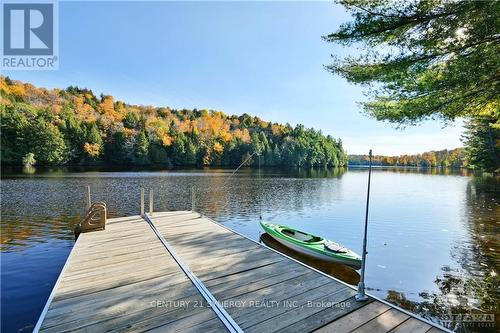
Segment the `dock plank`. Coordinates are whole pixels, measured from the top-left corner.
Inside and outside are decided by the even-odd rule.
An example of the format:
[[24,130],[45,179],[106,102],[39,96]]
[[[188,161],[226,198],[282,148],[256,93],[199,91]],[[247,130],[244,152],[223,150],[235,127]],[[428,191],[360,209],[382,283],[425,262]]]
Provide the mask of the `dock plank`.
[[342,301],[335,300],[331,305],[320,306],[321,310],[312,314],[304,319],[296,322],[278,331],[281,332],[294,332],[313,331],[320,327],[321,327],[328,323],[332,322],[345,315],[345,307],[349,307],[349,311],[355,311],[357,309],[365,306],[365,304],[356,301],[352,292],[351,291],[352,296]]
[[[351,314],[359,322],[351,329],[362,329],[370,327],[385,330],[377,321],[369,322],[387,311],[390,307],[372,300],[361,303],[354,301],[355,290],[312,270],[305,274],[299,273],[305,267],[285,257],[279,261],[260,267],[256,265],[263,256],[273,259],[276,253],[236,234],[195,213],[186,212],[182,213],[177,212],[174,216],[168,213],[156,214],[150,217],[153,224],[193,273],[198,276],[208,289],[223,305],[226,310],[242,329],[248,332],[257,331],[274,332],[309,332],[323,328],[327,331],[326,327]],[[380,319],[393,329],[410,317],[406,314],[394,309],[391,313]],[[248,305],[273,300],[286,301],[297,306],[290,308],[283,307],[259,308]],[[327,300],[332,303],[346,302],[351,305],[347,307],[312,307],[307,304],[315,300]],[[273,269],[278,269],[282,274],[273,274]],[[372,303],[377,305],[363,310]],[[364,311],[358,315],[354,315],[359,311]],[[364,327],[368,322],[372,325]]]
[[424,322],[417,320],[414,318],[410,318],[405,321],[389,332],[394,333],[424,333],[428,331],[431,327],[430,325]]
[[[311,291],[315,290],[318,285],[307,283],[312,280],[317,279],[325,284],[329,282],[333,285],[329,290],[333,293],[340,293],[336,297],[343,300],[353,296],[352,290],[313,271],[302,273],[304,267],[283,257],[282,260],[288,264],[287,268],[281,276],[275,276],[271,274],[273,265],[267,266],[268,278],[260,279],[260,275],[267,269],[258,270],[253,267],[255,257],[267,256],[272,257],[281,257],[270,250],[241,237],[232,243],[239,247],[224,246],[224,239],[233,238],[237,235],[203,218],[198,218],[199,222],[193,223],[192,217],[197,215],[186,214],[185,218],[189,219],[189,225],[196,225],[196,230],[210,230],[210,236],[218,238],[221,245],[217,246],[217,242],[204,244],[214,244],[215,248],[205,248],[201,249],[188,241],[197,239],[192,228],[182,226],[182,221],[179,216],[174,222],[167,217],[153,216],[151,219],[157,228],[190,268],[203,282],[207,282],[208,289],[220,300],[224,300],[224,304],[255,304],[272,300],[280,295],[286,299],[287,294],[282,291],[292,291],[287,297],[309,293],[308,297],[312,296]],[[286,312],[295,310],[277,307],[266,309],[266,317],[270,317],[268,323],[263,324],[262,313],[251,306],[235,306],[227,305],[226,309],[239,325],[244,325],[245,329],[252,330],[254,324],[256,330],[271,331],[281,329],[292,324],[282,320],[280,325],[273,327],[271,323],[279,322],[272,317],[290,318]],[[219,275],[227,277],[227,269],[223,259],[227,257],[239,258],[241,264],[247,267],[242,272],[234,271],[232,279],[228,279],[222,288],[210,284],[209,282],[217,279]],[[301,304],[299,312],[308,316],[314,311]],[[251,284],[242,284],[237,277],[240,273],[244,281],[255,281]],[[241,251],[241,248],[254,248],[258,250]],[[210,278],[203,273],[210,267]],[[299,315],[293,319],[302,320]],[[317,298],[321,298],[324,294],[318,294]]]
[[[231,231],[196,213],[188,211],[154,213],[150,218],[154,227],[139,215],[108,220],[105,230],[81,234],[73,249],[55,288],[46,312],[41,318],[40,332],[222,332],[228,329],[183,270],[186,269],[201,282],[243,331],[248,332],[405,332],[442,332],[437,328],[394,307],[370,298],[366,303],[354,301],[355,289]],[[187,267],[182,268],[169,251],[173,251]],[[160,233],[168,243],[168,251],[153,229]]]
[[[193,308],[194,303],[203,303],[204,299],[159,240],[145,220],[139,217],[110,220],[105,230],[81,234],[67,262],[65,270],[60,277],[52,299],[40,328],[40,332],[142,331],[159,327],[168,327],[173,330],[194,326],[209,320],[214,330],[226,331],[225,327],[210,307]],[[183,307],[175,305],[180,303],[189,305]]]
[[[343,286],[330,282],[325,283],[325,281],[320,279],[315,278],[307,283],[307,288],[297,288],[297,290],[286,292],[278,290],[267,298],[277,302],[278,306],[270,311],[267,307],[254,309],[250,308],[249,311],[244,312],[235,312],[234,315],[239,319],[241,327],[245,329],[266,320],[277,316],[301,306],[309,302],[314,295],[327,295],[336,290],[344,288]],[[255,295],[252,295],[252,296],[255,301]],[[265,302],[266,298],[263,299]]]
[[356,333],[365,333],[378,332],[382,333],[390,331],[410,317],[406,314],[395,309],[390,309],[359,327],[351,332]]
[[374,318],[390,309],[389,306],[384,304],[377,301],[374,301],[364,306],[357,311],[352,312],[349,314],[318,329],[314,332],[321,333],[348,333],[362,325],[368,321]]
[[295,307],[285,312],[247,328],[245,332],[275,332],[282,331],[286,328],[294,325],[301,326],[297,332],[310,331],[308,327],[311,322],[307,322],[306,326],[301,325],[301,322],[312,315],[323,311],[325,307],[321,305],[315,306],[314,303],[335,303],[344,301],[353,296],[356,293],[351,289],[343,286],[341,289],[333,291],[332,293],[325,295],[311,295],[311,297],[307,303],[297,307]]

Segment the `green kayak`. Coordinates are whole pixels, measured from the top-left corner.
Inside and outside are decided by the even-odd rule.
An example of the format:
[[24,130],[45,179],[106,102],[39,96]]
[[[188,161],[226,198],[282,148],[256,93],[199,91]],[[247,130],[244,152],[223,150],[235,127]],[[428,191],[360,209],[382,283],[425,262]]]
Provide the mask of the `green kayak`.
[[268,223],[261,221],[260,223],[265,232],[282,244],[300,253],[322,260],[343,264],[351,267],[355,269],[361,269],[361,257],[353,251],[346,248],[334,242],[321,237],[317,236],[283,225],[279,225]]

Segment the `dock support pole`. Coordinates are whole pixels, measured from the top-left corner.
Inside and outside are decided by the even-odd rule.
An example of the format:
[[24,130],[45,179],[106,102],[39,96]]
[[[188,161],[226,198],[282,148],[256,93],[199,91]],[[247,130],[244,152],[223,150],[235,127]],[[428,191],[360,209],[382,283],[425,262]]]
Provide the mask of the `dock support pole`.
[[149,214],[152,215],[153,215],[153,189],[150,189],[149,196]]
[[145,197],[145,193],[144,188],[141,188],[140,191],[140,213],[141,217],[144,217],[145,208],[144,204],[146,203],[144,201]]
[[365,301],[369,299],[365,293],[365,286],[364,282],[365,276],[366,260],[367,250],[366,252],[367,244],[367,237],[368,215],[369,209],[370,187],[371,178],[372,156],[372,151],[370,148],[369,155],[369,164],[368,183],[367,196],[366,207],[365,220],[364,233],[363,246],[362,259],[361,276],[356,296],[355,297],[356,301]]
[[191,211],[194,212],[195,210],[195,197],[194,186],[192,186],[191,189]]
[[91,194],[90,185],[87,185],[86,188],[86,196],[85,194],[86,200],[86,210],[87,212],[90,208],[92,204],[91,201]]

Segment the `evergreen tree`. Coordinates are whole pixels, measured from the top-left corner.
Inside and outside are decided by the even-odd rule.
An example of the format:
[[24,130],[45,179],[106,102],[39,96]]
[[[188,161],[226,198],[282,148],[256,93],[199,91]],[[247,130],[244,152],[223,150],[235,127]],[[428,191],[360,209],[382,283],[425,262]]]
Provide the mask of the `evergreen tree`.
[[74,111],[74,105],[73,108],[69,105],[65,105],[62,109],[60,116],[63,121],[60,125],[60,130],[64,137],[66,144],[68,148],[68,158],[70,163],[79,163],[83,157],[84,147],[85,142],[87,134],[87,129],[84,123],[80,120],[76,118]]
[[129,128],[132,129],[137,127],[139,120],[138,116],[133,112],[128,112],[123,120],[123,124],[125,128]]
[[197,149],[195,144],[189,139],[188,138],[186,146],[186,150],[185,165],[189,165],[192,166],[196,165],[197,161],[196,159],[197,153]]
[[470,166],[480,170],[489,171],[500,171],[500,145],[498,144],[500,141],[500,129],[497,129],[492,126],[492,119],[484,117],[476,117],[466,122],[465,126],[466,130],[464,138],[466,158]]
[[[315,166],[340,166],[331,156],[345,156],[342,145],[337,145],[333,138],[324,136],[318,131],[299,125],[293,128],[289,125],[271,124],[249,114],[228,116],[219,111],[207,110],[177,110],[144,106],[132,106],[120,101],[115,102],[112,96],[104,95],[97,99],[91,90],[71,86],[64,91],[42,89],[0,76],[0,89],[4,103],[0,104],[2,163],[21,164],[23,156],[32,152],[39,164],[87,163],[98,164],[153,164],[186,166],[191,165],[209,165],[236,166],[253,153],[258,153],[263,166],[288,166],[292,167]],[[254,158],[247,163],[256,165],[260,159]]]
[[135,155],[137,164],[148,164],[149,162],[148,156],[149,148],[149,141],[147,137],[145,130],[141,131],[137,138],[136,142],[135,151]]
[[39,120],[27,126],[24,135],[28,144],[24,147],[25,151],[34,153],[34,158],[37,160],[38,164],[47,165],[53,165],[64,164],[67,160],[68,154],[68,150],[63,136],[55,125],[48,123],[43,120]]
[[[362,103],[366,113],[377,119],[394,123],[399,126],[412,125],[427,119],[438,119],[449,122],[461,117],[468,119],[466,141],[468,158],[474,166],[487,170],[498,169],[498,156],[495,152],[498,143],[491,139],[500,128],[500,77],[498,73],[500,66],[500,1],[472,1],[468,0],[448,1],[441,0],[389,1],[340,0],[341,4],[352,14],[353,20],[340,26],[337,31],[323,38],[329,42],[339,43],[346,46],[363,46],[366,51],[344,58],[335,58],[333,64],[327,67],[331,72],[339,75],[354,83],[369,87],[368,94],[372,100]],[[489,127],[485,127],[484,117],[490,118]],[[420,163],[433,164],[425,159]],[[477,129],[471,128],[477,124]]]
[[26,132],[25,128],[29,126],[29,123],[25,115],[16,108],[2,105],[1,114],[1,157],[2,163],[20,164],[23,156],[29,152],[26,147],[28,143],[24,135]]
[[413,124],[424,119],[437,117],[446,121],[461,117],[470,117],[480,114],[485,108],[496,107],[496,123],[500,125],[498,106],[500,102],[498,69],[500,65],[500,38],[498,34],[500,27],[500,1],[471,1],[467,0],[449,1],[418,0],[414,1],[386,1],[342,0],[341,2],[355,19],[342,25],[337,31],[324,37],[327,41],[348,45],[363,45],[366,51],[360,55],[337,59],[327,69],[354,83],[377,88],[369,90],[372,100],[363,104],[366,112],[379,120],[385,120],[399,124]]
[[102,145],[103,141],[98,127],[96,123],[93,123],[92,125],[87,132],[86,138],[86,142],[94,144],[97,144]]

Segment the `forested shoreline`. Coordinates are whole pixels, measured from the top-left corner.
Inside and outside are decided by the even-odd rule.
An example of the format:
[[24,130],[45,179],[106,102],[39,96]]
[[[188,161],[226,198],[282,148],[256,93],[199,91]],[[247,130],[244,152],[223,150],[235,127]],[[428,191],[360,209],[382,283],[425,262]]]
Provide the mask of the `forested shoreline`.
[[108,95],[95,96],[92,90],[75,87],[50,90],[0,76],[1,106],[1,156],[3,165],[119,165],[142,166],[155,165],[167,167],[182,166],[235,166],[245,162],[249,166],[255,165],[285,167],[332,167],[347,166],[348,158],[340,140],[316,130],[306,128],[302,125],[293,126],[273,123],[245,114],[238,116],[212,110],[178,110],[167,107],[158,107],[127,104]]
[[[300,125],[294,127],[270,122],[245,114],[238,116],[212,110],[183,109],[179,110],[169,108],[126,104],[108,95],[95,96],[92,90],[73,87],[50,90],[0,76],[1,107],[1,165],[26,166],[126,166],[189,167],[213,166],[220,167],[233,167],[243,163],[247,166],[278,167],[342,167],[350,165],[368,165],[368,155],[347,155],[340,140]],[[469,151],[473,147],[425,152],[421,154],[392,156],[373,155],[373,166],[464,168],[474,168],[474,161]]]
[[[434,168],[438,167],[443,168],[467,168],[469,167],[464,148],[455,148],[457,149],[425,152],[421,154],[407,154],[396,156],[373,155],[372,160],[372,165],[379,166],[389,166],[412,167]],[[369,165],[369,159],[368,155],[349,155],[349,165]]]

